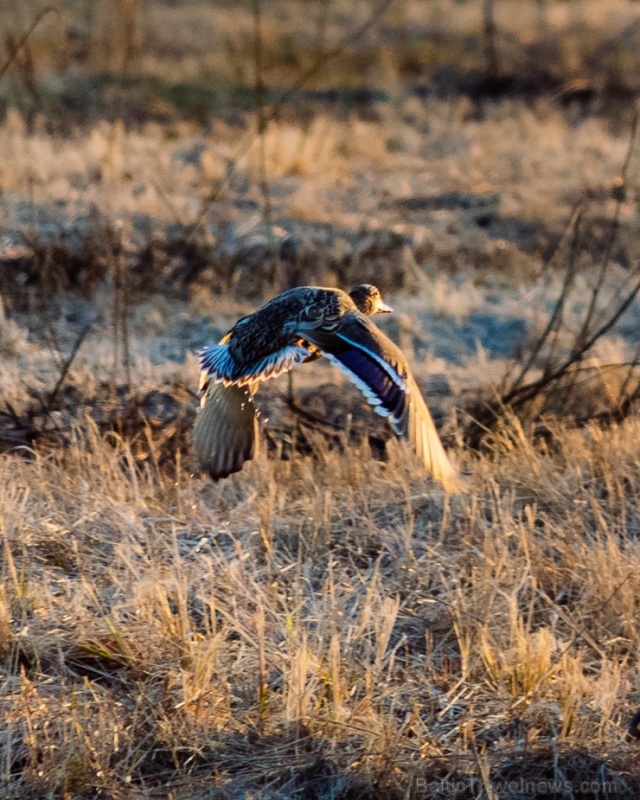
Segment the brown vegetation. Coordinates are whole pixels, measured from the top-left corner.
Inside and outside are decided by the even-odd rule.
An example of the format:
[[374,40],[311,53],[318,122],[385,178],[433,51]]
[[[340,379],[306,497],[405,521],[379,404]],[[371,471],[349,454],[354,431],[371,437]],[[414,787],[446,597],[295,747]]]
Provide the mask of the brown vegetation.
[[[15,798],[408,798],[637,797],[640,793],[638,758],[640,551],[639,303],[640,269],[635,97],[638,90],[637,7],[627,0],[348,3],[344,0],[193,3],[73,0],[54,14],[26,1],[3,9],[0,123],[0,795]],[[259,393],[266,447],[242,473],[216,485],[198,474],[189,437],[197,403],[195,349],[218,338],[239,316],[277,290],[310,282],[348,287],[363,280],[377,283],[397,312],[381,323],[410,359],[448,447],[469,481],[467,494],[449,498],[425,478],[411,454],[333,370],[321,363],[295,371],[292,402],[285,378]]]

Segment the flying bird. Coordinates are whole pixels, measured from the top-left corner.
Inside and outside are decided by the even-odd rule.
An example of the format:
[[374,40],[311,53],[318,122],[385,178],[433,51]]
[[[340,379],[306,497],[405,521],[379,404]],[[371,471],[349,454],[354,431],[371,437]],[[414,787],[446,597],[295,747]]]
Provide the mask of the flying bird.
[[240,319],[220,341],[199,351],[201,407],[194,426],[194,444],[201,465],[215,481],[239,470],[257,453],[258,425],[253,398],[260,382],[277,376],[295,366],[324,356],[346,374],[378,414],[387,418],[396,434],[407,438],[428,471],[449,492],[460,490],[457,475],[444,450],[426,403],[401,351],[369,318],[374,315],[393,311],[383,302],[378,287],[362,283],[348,294],[338,289],[315,287],[300,287],[283,292],[253,313]]

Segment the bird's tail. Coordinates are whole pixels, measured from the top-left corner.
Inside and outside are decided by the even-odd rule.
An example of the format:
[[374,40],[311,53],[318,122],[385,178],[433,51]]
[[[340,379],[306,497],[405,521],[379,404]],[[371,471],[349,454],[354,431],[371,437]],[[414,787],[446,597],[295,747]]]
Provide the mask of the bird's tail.
[[254,458],[258,449],[258,423],[252,396],[257,388],[255,384],[241,387],[236,385],[225,386],[219,383],[210,382],[205,388],[201,403],[202,407],[196,418],[193,433],[196,454],[202,469],[207,471],[215,481],[241,470],[245,462]]

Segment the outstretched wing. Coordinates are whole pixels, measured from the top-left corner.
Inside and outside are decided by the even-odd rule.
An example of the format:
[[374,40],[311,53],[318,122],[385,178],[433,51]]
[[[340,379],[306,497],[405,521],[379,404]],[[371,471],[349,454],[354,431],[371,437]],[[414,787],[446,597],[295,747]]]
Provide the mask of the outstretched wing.
[[319,352],[302,340],[282,348],[241,370],[234,360],[229,348],[231,332],[223,337],[219,343],[205,348],[197,354],[201,371],[200,377],[201,407],[194,424],[193,437],[197,457],[201,467],[216,481],[241,470],[245,462],[254,458],[258,450],[259,436],[258,422],[253,400],[259,381],[274,377],[300,363],[319,357]]
[[223,383],[227,386],[232,384],[241,386],[258,381],[262,381],[276,377],[282,373],[290,370],[295,366],[302,363],[310,358],[310,351],[302,344],[295,344],[286,346],[253,363],[243,366],[237,364],[234,360],[228,345],[223,339],[221,343],[206,347],[198,352],[197,356],[202,374],[209,380],[215,383]]
[[456,472],[445,452],[425,401],[409,369],[408,364],[399,348],[366,317],[354,311],[343,316],[339,325],[330,331],[318,326],[301,328],[298,332],[308,341],[320,349],[323,355],[340,368],[361,391],[377,413],[388,418],[395,432],[407,438],[427,469],[448,491],[454,492],[460,489]]
[[239,387],[235,385],[227,386],[212,382],[205,385],[200,409],[194,425],[193,436],[197,458],[203,470],[207,471],[215,481],[241,470],[245,462],[255,457],[258,449],[258,424],[252,396],[255,392],[257,385]]

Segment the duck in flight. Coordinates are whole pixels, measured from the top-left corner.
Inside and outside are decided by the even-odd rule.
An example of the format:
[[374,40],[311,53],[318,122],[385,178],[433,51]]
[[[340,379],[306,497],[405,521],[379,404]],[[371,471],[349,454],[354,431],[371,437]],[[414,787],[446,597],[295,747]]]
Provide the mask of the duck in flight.
[[363,283],[348,294],[338,289],[315,287],[300,287],[283,292],[253,313],[240,319],[219,342],[199,351],[201,406],[194,428],[195,450],[201,466],[216,480],[238,471],[257,453],[258,425],[253,398],[260,382],[277,376],[295,366],[324,356],[352,381],[377,413],[388,419],[395,433],[408,439],[427,470],[448,491],[458,491],[459,485],[457,475],[444,450],[426,403],[401,351],[369,318],[374,315],[393,311],[382,300],[379,289]]

